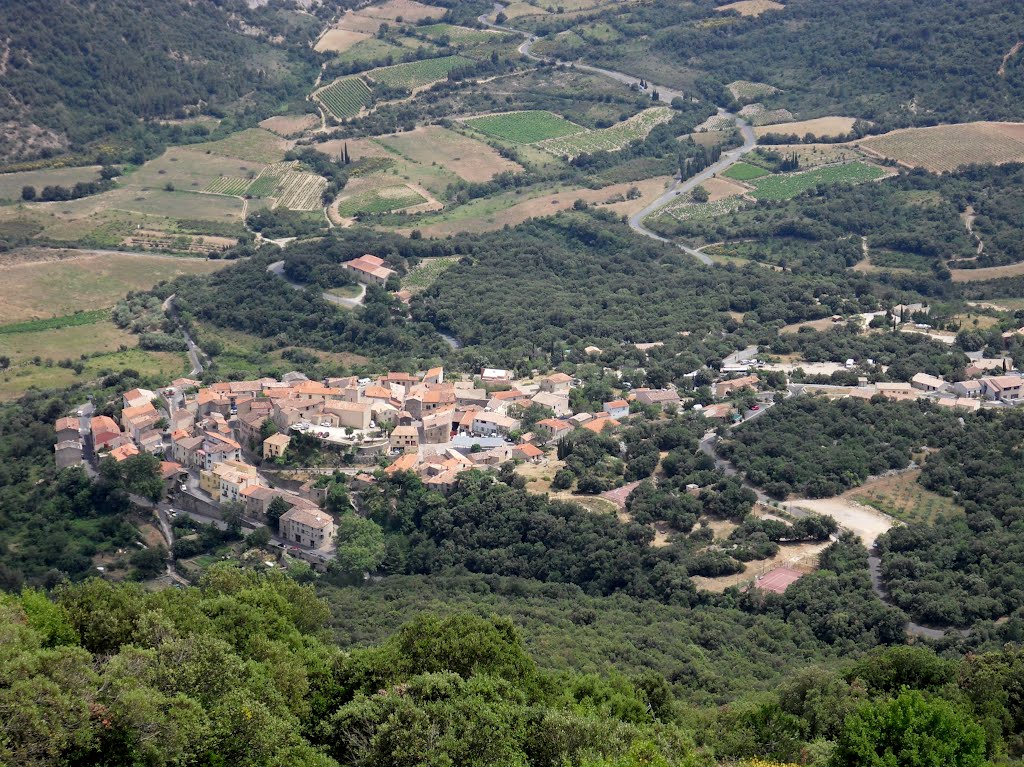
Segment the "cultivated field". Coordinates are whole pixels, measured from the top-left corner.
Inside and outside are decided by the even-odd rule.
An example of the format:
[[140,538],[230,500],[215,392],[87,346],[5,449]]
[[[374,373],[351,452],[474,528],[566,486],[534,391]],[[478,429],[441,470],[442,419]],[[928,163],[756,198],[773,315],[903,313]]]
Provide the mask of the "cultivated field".
[[783,10],[785,6],[773,0],[737,0],[739,1],[716,7],[716,11],[735,11],[743,16],[759,16],[768,11]]
[[417,27],[415,31],[435,41],[446,37],[450,42],[458,44],[470,44],[485,43],[495,39],[501,34],[491,30],[480,30],[449,24],[442,23]]
[[842,163],[864,158],[863,154],[848,144],[796,144],[767,146],[764,148],[785,156],[796,154],[801,168],[811,168],[827,164]]
[[317,42],[314,48],[317,52],[345,52],[357,43],[370,37],[369,34],[345,29],[333,28],[327,30]]
[[344,218],[351,218],[359,214],[387,213],[422,204],[428,201],[423,195],[408,186],[388,186],[369,190],[345,197],[339,198],[336,208],[338,215]]
[[967,282],[982,281],[1012,277],[1024,276],[1024,262],[1003,266],[972,269],[951,269],[952,282]]
[[504,158],[491,147],[480,141],[437,126],[418,127],[412,131],[376,138],[377,142],[394,150],[410,161],[424,165],[437,165],[470,182],[490,181],[497,174],[505,172],[519,172],[523,169],[516,163]]
[[424,291],[442,274],[457,263],[460,257],[441,257],[424,259],[402,279],[402,288],[414,294]]
[[138,188],[162,190],[168,182],[181,191],[198,191],[207,188],[210,183],[222,176],[250,178],[260,173],[265,167],[265,163],[246,161],[182,147],[171,147],[159,157],[149,161],[125,177],[121,183]]
[[266,119],[259,123],[260,127],[284,137],[308,130],[319,124],[319,120],[315,115],[309,114],[299,115],[276,116]]
[[259,128],[252,128],[231,135],[219,141],[197,144],[190,147],[193,151],[206,152],[217,155],[267,164],[280,162],[291,144],[270,132]]
[[315,93],[314,97],[334,116],[341,119],[352,117],[356,115],[370,102],[372,95],[370,89],[360,77],[347,77],[336,81]]
[[749,181],[769,175],[769,171],[761,167],[744,162],[739,162],[729,168],[721,174],[724,177],[739,181]]
[[714,203],[721,200],[745,194],[747,190],[745,186],[741,184],[722,177],[712,177],[700,185],[709,193],[708,203]]
[[917,480],[921,473],[921,469],[914,469],[890,476],[879,478],[844,494],[848,499],[873,507],[906,523],[933,523],[937,517],[948,514],[962,514],[964,510],[951,499],[928,490],[921,486]]
[[86,166],[82,167],[59,168],[0,174],[0,199],[21,199],[23,186],[34,186],[39,193],[47,186],[56,186],[73,187],[76,183],[95,181],[99,180],[100,166]]
[[17,365],[38,356],[55,360],[70,359],[78,360],[82,354],[117,352],[121,346],[136,347],[138,337],[115,326],[108,316],[88,324],[18,333],[0,333],[0,354],[10,357],[12,364]]
[[734,99],[745,102],[752,101],[782,92],[779,89],[768,84],[743,80],[738,80],[731,83],[726,86],[732,95]]
[[459,56],[448,56],[433,59],[429,59],[373,69],[364,74],[372,80],[393,88],[401,88],[413,90],[447,78],[449,72],[472,63],[469,59]]
[[207,274],[226,266],[228,262],[165,256],[141,256],[124,253],[91,254],[87,251],[66,251],[30,248],[0,255],[0,323],[4,324],[26,320],[64,316],[80,311],[112,306],[129,291],[149,289],[158,282],[187,274]]
[[655,107],[643,111],[624,121],[606,129],[585,131],[558,138],[546,140],[540,143],[540,147],[556,155],[572,157],[598,151],[618,151],[633,141],[645,138],[653,128],[672,119],[673,111],[667,107]]
[[695,204],[685,200],[671,203],[660,211],[659,215],[664,214],[681,221],[686,220],[712,218],[727,214],[740,208],[743,202],[735,196],[711,202]]
[[793,115],[789,110],[783,109],[768,110],[762,104],[756,103],[747,105],[740,110],[739,115],[744,118],[753,126],[771,126],[792,121]]
[[1024,161],[1024,123],[1007,123],[978,122],[972,123],[900,130],[858,141],[856,146],[890,159],[909,167],[921,167],[934,172],[947,172],[968,164],[999,164]]
[[278,197],[277,207],[283,207],[291,210],[310,211],[323,207],[323,193],[328,183],[326,179],[318,175],[312,173],[288,171],[281,182],[281,187]]
[[760,136],[771,133],[790,135],[791,134],[802,137],[809,133],[819,137],[827,137],[844,136],[851,131],[856,120],[851,117],[828,116],[809,120],[772,125],[760,125],[754,129],[755,135]]
[[359,11],[363,15],[394,21],[401,20],[405,22],[417,22],[422,20],[439,18],[445,14],[445,9],[435,6],[431,6],[420,3],[415,0],[389,0],[378,5],[372,5]]
[[465,122],[472,127],[494,137],[518,143],[529,144],[582,132],[586,129],[550,112],[533,110],[497,114],[467,119]]
[[702,123],[694,128],[695,132],[699,133],[706,132],[714,132],[726,130],[735,126],[735,121],[731,118],[717,114],[709,117]]
[[879,167],[859,162],[853,162],[845,165],[825,167],[804,172],[766,176],[751,182],[754,187],[751,196],[759,200],[777,200],[788,199],[814,187],[825,184],[850,183],[857,183],[875,180],[884,177],[887,173]]

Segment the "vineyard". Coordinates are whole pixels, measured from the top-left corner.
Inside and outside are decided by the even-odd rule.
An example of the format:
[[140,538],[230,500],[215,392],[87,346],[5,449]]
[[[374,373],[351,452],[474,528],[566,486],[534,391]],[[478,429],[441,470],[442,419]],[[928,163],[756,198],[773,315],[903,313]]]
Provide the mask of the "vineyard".
[[433,59],[429,59],[373,69],[365,74],[374,81],[389,87],[412,90],[446,78],[451,71],[471,65],[472,61],[460,56],[450,56]]
[[661,210],[661,214],[667,215],[679,221],[698,219],[712,218],[736,211],[744,205],[743,200],[737,196],[712,202],[695,204],[688,201],[673,203]]
[[339,216],[346,218],[351,218],[358,214],[370,214],[391,212],[423,203],[428,201],[421,195],[407,186],[393,186],[370,190],[342,198],[339,202],[337,209]]
[[459,260],[458,256],[450,257],[436,257],[424,259],[402,279],[401,286],[413,294],[424,291],[434,283],[440,275],[456,264]]
[[328,181],[321,176],[309,173],[290,171],[285,175],[281,185],[281,190],[277,206],[292,210],[305,211],[315,210],[323,206],[323,193],[327,186]]
[[221,140],[191,145],[191,149],[212,154],[266,164],[281,162],[288,148],[287,143],[271,132],[258,128],[251,128],[230,135]]
[[709,117],[702,123],[694,128],[694,132],[709,132],[727,130],[735,126],[735,122],[732,118],[725,116],[716,114]]
[[875,180],[886,175],[884,170],[876,166],[858,162],[843,165],[823,167],[815,170],[799,173],[772,175],[751,181],[755,189],[749,194],[757,200],[782,200],[791,198],[807,190],[823,184],[858,183]]
[[265,168],[248,187],[246,194],[251,197],[256,198],[270,197],[274,195],[286,173],[292,169],[294,163],[280,163]]
[[727,85],[727,88],[736,101],[747,102],[782,92],[779,89],[768,84],[743,80],[737,80]]
[[340,119],[354,117],[372,100],[372,94],[370,89],[360,77],[350,77],[338,80],[317,92],[315,96],[332,115]]
[[416,27],[416,32],[423,35],[429,39],[436,41],[442,39],[447,39],[453,43],[470,45],[489,42],[500,38],[498,34],[489,30],[479,30],[443,23]]
[[528,144],[582,132],[586,129],[550,112],[544,111],[522,111],[491,115],[465,120],[468,125],[496,138],[524,144]]
[[933,172],[947,172],[969,164],[996,164],[1024,161],[1024,127],[1016,124],[996,123],[970,123],[925,128],[900,130],[864,140],[858,145],[868,150],[906,165],[924,168]]
[[567,136],[546,140],[538,144],[541,148],[556,155],[573,157],[600,151],[618,151],[633,141],[645,138],[655,126],[670,121],[674,113],[669,107],[655,107],[643,111],[624,121],[605,129],[582,132]]
[[246,178],[227,176],[222,176],[212,181],[206,188],[205,191],[211,193],[232,196],[241,196],[245,194],[252,181]]

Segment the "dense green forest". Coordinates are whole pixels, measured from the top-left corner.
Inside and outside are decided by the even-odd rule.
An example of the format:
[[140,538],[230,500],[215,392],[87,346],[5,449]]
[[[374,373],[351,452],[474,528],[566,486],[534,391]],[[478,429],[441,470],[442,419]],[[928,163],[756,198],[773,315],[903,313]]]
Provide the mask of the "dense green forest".
[[[596,18],[610,26],[620,39],[611,46],[604,34],[589,41],[578,35],[558,38],[552,48],[567,58],[583,58],[712,98],[724,105],[732,101],[723,86],[738,79],[765,82],[783,91],[765,100],[766,106],[787,108],[802,118],[830,114],[848,115],[872,121],[882,129],[981,119],[1021,119],[1024,70],[1020,57],[1011,60],[1002,76],[998,72],[1001,60],[1019,40],[1019,18],[1012,7],[999,0],[982,0],[967,6],[953,0],[886,0],[864,4],[855,0],[790,0],[783,9],[752,17],[714,13],[715,3],[662,2],[609,8]],[[575,20],[552,15],[534,25],[540,33],[550,36],[575,24]]]
[[1023,711],[1018,694],[1024,675],[1021,653],[1007,649],[955,662],[920,649],[895,648],[799,671],[774,690],[713,709],[684,701],[660,673],[585,673],[541,668],[527,649],[527,639],[508,619],[458,614],[448,617],[421,615],[373,646],[334,645],[325,630],[329,606],[286,576],[218,566],[196,588],[155,592],[95,580],[57,589],[52,598],[32,590],[0,598],[0,707],[0,761],[27,766],[84,764],[394,766],[415,764],[628,767],[647,765],[710,767],[724,760],[764,757],[830,767],[917,763],[972,767],[1019,754]]
[[[200,0],[189,4],[173,0],[112,0],[84,5],[66,0],[54,0],[42,14],[38,5],[14,2],[0,4],[4,72],[0,84],[0,124],[15,139],[0,152],[0,160],[69,150],[80,153],[91,144],[91,154],[115,158],[123,151],[152,150],[150,145],[170,138],[166,128],[148,121],[202,112],[221,115],[241,97],[247,96],[246,110],[258,115],[305,96],[305,84],[314,80],[316,61],[307,41],[319,31],[313,27],[275,44],[269,38],[289,28],[274,12],[251,12],[245,2]],[[245,35],[246,22],[257,35]]]

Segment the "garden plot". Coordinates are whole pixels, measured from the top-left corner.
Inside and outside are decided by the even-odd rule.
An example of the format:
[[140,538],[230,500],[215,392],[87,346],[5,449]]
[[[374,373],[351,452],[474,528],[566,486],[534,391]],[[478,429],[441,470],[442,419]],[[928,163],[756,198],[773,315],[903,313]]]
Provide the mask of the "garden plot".
[[328,181],[319,175],[303,172],[289,171],[284,175],[276,207],[299,211],[312,211],[323,207],[323,193],[327,186]]
[[891,159],[907,167],[921,167],[933,172],[947,172],[969,164],[999,164],[1024,161],[1024,123],[975,122],[964,124],[898,130],[859,141],[856,146],[877,155]]
[[489,115],[465,120],[466,124],[484,133],[496,138],[522,144],[529,144],[586,131],[584,127],[575,124],[556,114],[546,111],[529,110]]
[[643,111],[624,121],[608,128],[577,133],[569,136],[542,141],[539,146],[552,154],[571,157],[601,151],[618,151],[633,141],[645,138],[653,128],[672,119],[673,111],[667,107],[655,107]]

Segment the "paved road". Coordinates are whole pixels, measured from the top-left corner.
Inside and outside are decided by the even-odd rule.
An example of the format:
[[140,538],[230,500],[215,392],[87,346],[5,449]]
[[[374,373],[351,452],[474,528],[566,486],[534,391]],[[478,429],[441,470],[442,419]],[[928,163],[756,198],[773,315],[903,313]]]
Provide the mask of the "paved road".
[[[360,291],[357,296],[350,298],[341,297],[325,291],[321,294],[324,299],[330,303],[348,308],[353,308],[360,305],[364,302],[366,294],[366,284],[359,283]],[[271,264],[267,267],[267,271],[276,275],[295,289],[302,290],[307,286],[289,280],[284,271],[284,261],[280,260]]]
[[[642,225],[645,218],[678,196],[688,193],[713,176],[723,172],[756,147],[756,138],[752,127],[740,117],[720,108],[718,112],[719,116],[733,118],[744,140],[743,146],[724,153],[718,161],[696,175],[685,180],[677,180],[657,199],[629,219],[629,225],[635,232],[658,241],[668,243],[673,242]],[[532,48],[540,39],[529,32],[490,22],[485,14],[477,18],[481,23],[494,29],[523,36],[525,40],[518,48],[519,53],[535,61],[548,61],[532,53]],[[605,76],[629,86],[640,85],[640,78],[621,72],[575,62],[575,69]],[[684,98],[684,93],[665,86],[647,82],[650,93],[658,92],[658,102],[669,103],[677,97]],[[674,243],[683,251],[708,265],[713,263],[710,258],[698,250],[680,243]],[[493,7],[496,14],[505,7],[496,2]]]
[[[193,378],[197,377],[203,373],[204,369],[203,359],[207,357],[193,340],[187,330],[182,327],[182,332],[187,345],[187,349],[191,368],[189,373],[189,377]],[[175,294],[171,294],[163,303],[162,307],[165,314],[178,314],[174,304]]]

